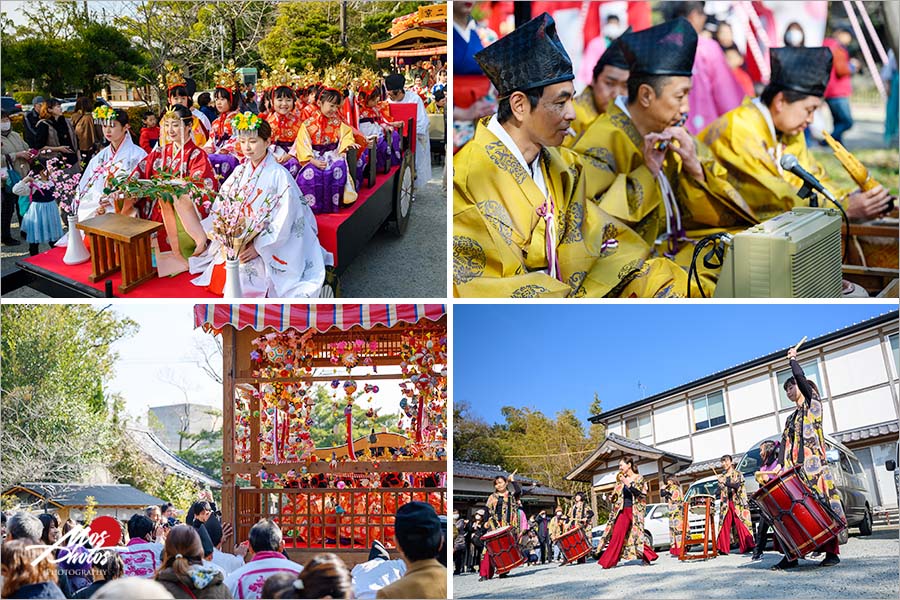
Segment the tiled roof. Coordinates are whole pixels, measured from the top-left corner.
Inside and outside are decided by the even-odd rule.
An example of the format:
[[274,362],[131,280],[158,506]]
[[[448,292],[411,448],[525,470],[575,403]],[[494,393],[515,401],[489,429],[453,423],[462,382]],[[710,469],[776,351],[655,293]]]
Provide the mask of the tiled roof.
[[157,436],[148,430],[129,428],[128,432],[139,448],[147,457],[159,465],[168,473],[172,473],[212,488],[221,488],[221,482],[200,470],[195,466],[171,452]]
[[[722,470],[721,458],[718,458],[710,460],[702,461],[694,463],[678,472],[674,474],[679,477],[686,475],[691,475],[713,469],[714,468]],[[736,455],[732,455],[732,460],[734,465],[738,465],[744,456],[744,452]]]
[[830,435],[845,445],[853,442],[893,434],[895,438],[900,431],[900,424],[895,420],[883,423],[835,433]]
[[[492,480],[499,475],[508,476],[509,472],[497,465],[492,465],[463,461],[453,460],[453,476],[474,479]],[[525,494],[529,496],[569,497],[571,494],[541,484],[536,480],[517,474],[515,480],[522,484]]]
[[16,487],[26,489],[61,506],[72,506],[76,507],[87,506],[87,496],[93,496],[97,506],[143,507],[162,504],[163,500],[145,493],[129,485],[121,484],[96,485],[38,482],[26,482],[4,489],[4,495]]
[[607,433],[606,437],[594,453],[589,456],[565,476],[567,480],[590,483],[593,475],[600,462],[607,462],[600,459],[608,450],[620,450],[624,453],[633,452],[656,458],[666,458],[676,463],[680,462],[691,463],[691,457],[673,453],[612,433]]

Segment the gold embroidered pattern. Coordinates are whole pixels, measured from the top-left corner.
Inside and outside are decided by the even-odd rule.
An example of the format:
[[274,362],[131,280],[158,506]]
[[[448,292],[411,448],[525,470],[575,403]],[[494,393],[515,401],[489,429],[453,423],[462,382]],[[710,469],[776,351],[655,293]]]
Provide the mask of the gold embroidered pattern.
[[486,263],[486,255],[480,244],[473,239],[465,236],[454,236],[453,241],[454,250],[453,255],[454,283],[459,284],[465,283],[479,277],[483,274]]
[[508,172],[515,180],[517,184],[522,184],[529,175],[522,166],[505,145],[499,141],[489,143],[485,146],[485,150],[490,159],[500,170]]
[[512,219],[509,213],[501,203],[495,200],[487,200],[476,203],[478,208],[484,217],[498,232],[507,244],[511,244],[512,240]]

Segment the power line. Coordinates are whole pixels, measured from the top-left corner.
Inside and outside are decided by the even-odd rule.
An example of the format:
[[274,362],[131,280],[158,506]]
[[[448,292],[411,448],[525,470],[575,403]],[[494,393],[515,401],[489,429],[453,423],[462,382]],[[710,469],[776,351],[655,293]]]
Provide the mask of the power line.
[[503,455],[507,458],[534,458],[547,457],[564,456],[571,455],[592,453],[596,451],[596,449],[591,450],[568,452],[553,454],[525,455]]

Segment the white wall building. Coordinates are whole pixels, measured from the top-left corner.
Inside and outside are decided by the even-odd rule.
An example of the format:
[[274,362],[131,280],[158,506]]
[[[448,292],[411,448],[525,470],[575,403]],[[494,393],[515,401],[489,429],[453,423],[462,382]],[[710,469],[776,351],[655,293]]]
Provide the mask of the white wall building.
[[[689,457],[693,462],[679,471],[684,486],[706,474],[724,453],[740,456],[765,437],[780,434],[787,418],[795,408],[786,398],[782,385],[791,373],[783,350],[774,353],[590,418],[591,423],[605,423],[608,433],[624,437],[661,452]],[[898,312],[894,311],[808,341],[801,347],[798,359],[808,378],[816,382],[823,395],[823,430],[853,450],[863,466],[875,506],[896,507],[898,502],[893,475],[884,468],[885,460],[895,457],[898,437],[900,354],[898,347]],[[610,455],[606,461],[600,454],[593,456],[571,474],[575,480],[592,481],[594,494],[611,490],[619,456]],[[659,468],[655,460],[639,464],[639,471],[645,475],[656,474]],[[664,468],[666,473],[675,472],[681,465]],[[638,458],[653,458],[637,452]]]

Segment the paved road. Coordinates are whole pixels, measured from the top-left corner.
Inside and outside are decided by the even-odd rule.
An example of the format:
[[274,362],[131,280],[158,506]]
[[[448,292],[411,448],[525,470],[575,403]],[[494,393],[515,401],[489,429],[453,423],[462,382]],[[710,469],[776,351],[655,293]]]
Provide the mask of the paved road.
[[452,577],[454,598],[749,598],[897,598],[900,594],[898,579],[898,532],[895,526],[878,530],[871,536],[863,538],[852,533],[849,542],[841,548],[841,564],[833,568],[819,569],[816,561],[802,561],[798,569],[786,572],[773,572],[768,568],[780,560],[780,555],[767,551],[762,561],[752,562],[748,556],[730,555],[704,561],[680,562],[663,550],[652,566],[642,567],[639,561],[630,561],[610,570],[603,570],[595,562],[561,567],[548,565],[516,568],[508,578],[479,582],[477,573]]
[[[433,165],[432,178],[425,188],[416,194],[416,200],[412,206],[408,226],[404,236],[398,237],[385,228],[379,231],[341,277],[342,296],[346,298],[446,298],[447,248],[446,226],[447,210],[446,192],[443,187],[443,165]],[[28,253],[28,244],[24,242],[18,246],[3,246],[0,261],[3,270],[15,268],[15,261]],[[2,294],[4,298],[45,298],[46,296],[30,288],[21,289]],[[13,224],[13,236],[19,236],[18,226]],[[41,245],[41,251],[48,249],[48,245]]]

